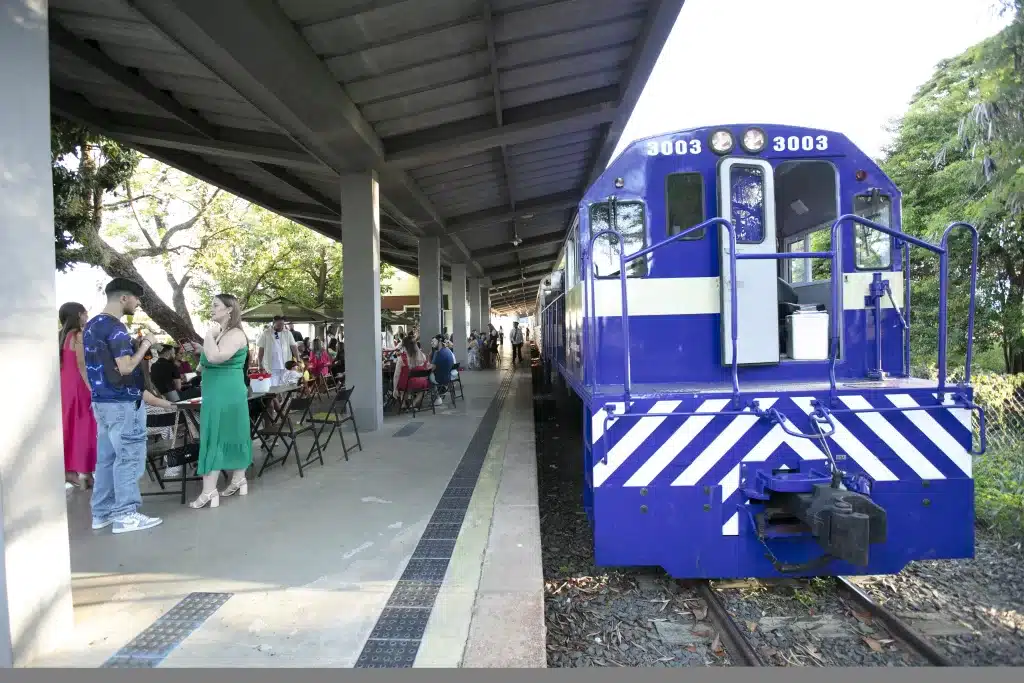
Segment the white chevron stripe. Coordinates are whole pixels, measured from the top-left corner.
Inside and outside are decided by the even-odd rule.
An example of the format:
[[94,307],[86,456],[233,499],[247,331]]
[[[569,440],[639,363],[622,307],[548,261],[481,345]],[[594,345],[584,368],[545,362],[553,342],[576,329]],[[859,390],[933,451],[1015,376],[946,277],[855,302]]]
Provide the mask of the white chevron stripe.
[[[863,471],[875,481],[897,481],[898,477],[857,439],[849,430],[833,417],[832,423],[835,427],[835,431],[829,438],[835,442]],[[802,411],[809,414],[812,409],[810,397],[793,397],[793,401]]]
[[[906,464],[922,479],[945,479],[944,475],[915,447],[882,415],[876,412],[856,413],[859,419],[877,436]],[[840,396],[840,400],[851,409],[868,409],[873,408],[863,396]]]
[[[764,462],[783,444],[789,445],[798,455],[802,460],[822,460],[827,459],[822,450],[812,445],[809,440],[792,436],[786,433],[780,425],[777,424],[742,458],[741,462]],[[738,464],[718,483],[722,488],[722,501],[726,500],[738,489],[740,482],[740,465]]]
[[[962,407],[953,398],[953,393],[946,393],[942,405],[951,406],[955,406],[948,409],[948,412],[964,426],[967,430],[973,434],[973,428],[972,411]],[[939,394],[932,394],[937,398]]]
[[629,480],[624,485],[628,487],[635,486],[648,486],[673,461],[714,418],[730,401],[730,399],[714,399],[703,402],[695,412],[700,413],[712,413],[707,417],[691,416],[675,431],[653,455],[648,458]]
[[[607,413],[602,405],[592,416],[591,445],[595,444],[605,434],[605,420]],[[613,407],[613,414],[622,415],[625,411],[625,402],[610,403]],[[608,423],[609,428],[617,422],[617,418],[612,418]],[[630,406],[635,405],[631,401]]]
[[[966,449],[935,420],[927,411],[915,410],[903,413],[926,437],[948,457],[970,478],[972,473],[972,465],[971,458]],[[887,394],[886,398],[897,407],[908,408],[916,408],[920,405],[908,394]]]
[[[757,415],[752,414],[735,417],[722,433],[712,441],[676,479],[672,482],[671,486],[692,486],[697,484],[721,459],[760,419]],[[778,400],[775,398],[757,399],[763,409],[769,408]],[[744,412],[749,412],[749,408],[745,408]]]
[[[734,536],[738,535],[738,512],[734,512],[725,523],[722,527],[722,536]],[[751,501],[747,500],[743,504],[749,506],[750,502]],[[784,466],[779,469],[790,469]]]
[[[666,417],[643,417],[608,451],[607,462],[598,460],[593,469],[593,486],[597,487],[603,484],[625,460],[629,458],[664,421]],[[683,401],[657,401],[647,413],[672,413]]]

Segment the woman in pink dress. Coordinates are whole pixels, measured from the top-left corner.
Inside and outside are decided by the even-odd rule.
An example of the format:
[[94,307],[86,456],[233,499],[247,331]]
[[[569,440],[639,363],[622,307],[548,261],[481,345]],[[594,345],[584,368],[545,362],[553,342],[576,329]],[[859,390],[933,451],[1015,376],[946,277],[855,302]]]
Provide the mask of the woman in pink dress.
[[97,461],[97,428],[91,406],[91,394],[86,373],[82,340],[82,330],[89,317],[85,307],[76,302],[67,302],[59,310],[59,320],[61,327],[59,335],[62,415],[66,481],[83,489],[90,488]]

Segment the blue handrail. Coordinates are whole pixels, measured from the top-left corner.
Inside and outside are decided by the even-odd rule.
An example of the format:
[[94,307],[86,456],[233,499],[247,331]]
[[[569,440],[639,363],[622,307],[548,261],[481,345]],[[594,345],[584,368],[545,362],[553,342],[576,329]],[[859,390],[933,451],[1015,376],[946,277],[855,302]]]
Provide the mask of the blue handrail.
[[625,256],[623,248],[624,241],[618,231],[607,229],[592,235],[589,241],[584,261],[586,284],[588,296],[588,318],[590,322],[588,338],[588,366],[594,374],[593,387],[597,386],[596,341],[597,332],[592,253],[596,240],[605,235],[614,235],[618,241],[619,273],[621,296],[621,310],[624,350],[624,397],[628,406],[631,393],[631,371],[626,264],[633,261],[684,237],[692,232],[716,225],[727,230],[729,237],[729,261],[731,281],[730,292],[732,365],[733,405],[739,406],[738,351],[738,300],[736,280],[736,240],[734,227],[729,219],[715,217],[680,232],[659,243]]
[[[896,229],[873,222],[854,214],[844,214],[833,222],[831,231],[832,289],[831,332],[829,368],[830,392],[830,403],[835,406],[837,399],[836,363],[838,359],[840,344],[840,330],[842,314],[842,284],[840,254],[841,227],[847,221],[873,229],[910,244],[916,245],[941,256],[945,253],[945,248],[937,246]],[[940,304],[940,331],[944,326],[943,309]],[[944,300],[945,292],[940,284],[940,301]]]
[[944,232],[941,241],[942,253],[940,257],[940,297],[938,353],[939,377],[938,377],[940,401],[945,389],[947,370],[947,360],[948,270],[948,239],[955,228],[968,228],[972,234],[972,247],[971,282],[969,300],[968,331],[964,381],[960,383],[960,388],[971,383],[971,373],[973,342],[979,242],[979,234],[977,228],[971,224],[962,221],[951,223]]

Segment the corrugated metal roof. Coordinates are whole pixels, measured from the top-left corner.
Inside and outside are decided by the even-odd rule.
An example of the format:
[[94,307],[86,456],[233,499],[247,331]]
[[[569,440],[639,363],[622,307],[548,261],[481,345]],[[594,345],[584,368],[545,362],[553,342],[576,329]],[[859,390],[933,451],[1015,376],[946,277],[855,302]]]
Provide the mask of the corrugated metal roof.
[[493,277],[497,304],[534,295],[537,276],[551,266],[585,185],[605,166],[684,0],[220,0],[50,0],[53,108],[55,113],[87,124],[164,161],[335,238],[342,238],[343,224],[336,187],[340,173],[376,168],[381,185],[382,253],[401,267],[415,270],[417,236],[441,237],[444,263],[469,262],[471,274]]

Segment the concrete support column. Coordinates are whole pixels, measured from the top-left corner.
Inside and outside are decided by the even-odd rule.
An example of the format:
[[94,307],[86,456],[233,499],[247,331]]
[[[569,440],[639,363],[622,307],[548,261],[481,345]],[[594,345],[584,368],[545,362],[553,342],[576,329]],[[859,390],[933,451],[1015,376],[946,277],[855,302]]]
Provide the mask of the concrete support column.
[[480,328],[485,331],[491,322],[490,299],[490,294],[491,278],[483,278],[480,282]]
[[480,310],[481,299],[480,294],[480,279],[476,278],[469,278],[467,282],[468,290],[469,307],[470,311],[468,324],[471,330],[481,331],[480,322],[482,316]]
[[466,360],[467,341],[469,336],[469,324],[467,318],[467,283],[466,276],[467,268],[465,264],[451,264],[451,286],[450,303],[452,314],[452,324],[451,333],[454,343],[456,359],[462,361]]
[[343,272],[343,293],[345,346],[346,386],[355,388],[351,400],[358,428],[365,431],[379,430],[383,427],[381,310],[380,299],[380,240],[379,188],[375,171],[368,171],[343,175],[340,180],[344,263]]
[[429,340],[441,332],[443,315],[441,284],[440,240],[436,237],[424,237],[419,240],[418,250],[419,284],[420,294],[419,301],[421,318],[420,323],[420,340],[424,349],[429,349]]
[[5,99],[0,111],[0,247],[6,265],[0,271],[0,291],[4,292],[5,310],[0,319],[0,371],[4,377],[31,377],[5,399],[4,433],[0,443],[0,668],[25,665],[34,657],[52,651],[71,637],[74,625],[71,592],[71,576],[64,475],[59,364],[56,342],[57,303],[54,277],[55,257],[50,152],[48,3],[0,0],[0,91]]

